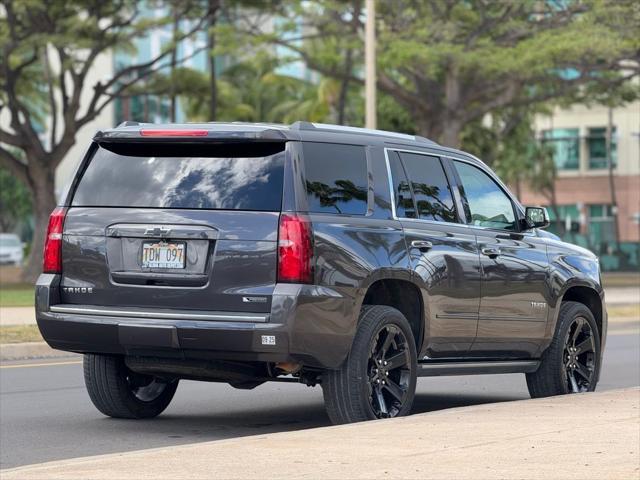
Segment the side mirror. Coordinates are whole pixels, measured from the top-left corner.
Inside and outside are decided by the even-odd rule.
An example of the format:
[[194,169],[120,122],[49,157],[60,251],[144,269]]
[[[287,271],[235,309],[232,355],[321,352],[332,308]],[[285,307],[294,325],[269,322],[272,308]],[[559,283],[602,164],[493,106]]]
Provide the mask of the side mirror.
[[526,220],[531,228],[545,228],[549,226],[550,222],[548,214],[546,208],[542,207],[526,207],[525,212],[525,216]]

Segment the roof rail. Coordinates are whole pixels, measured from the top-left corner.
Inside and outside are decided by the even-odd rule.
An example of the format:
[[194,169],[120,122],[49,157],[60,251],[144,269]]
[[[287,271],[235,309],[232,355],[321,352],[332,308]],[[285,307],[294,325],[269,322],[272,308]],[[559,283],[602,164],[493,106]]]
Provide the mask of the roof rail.
[[391,137],[406,140],[415,141],[423,143],[427,143],[433,145],[437,145],[437,143],[425,137],[381,130],[356,127],[330,124],[306,122],[307,121],[298,121],[290,125],[290,129],[295,130],[313,130],[330,131],[350,133]]

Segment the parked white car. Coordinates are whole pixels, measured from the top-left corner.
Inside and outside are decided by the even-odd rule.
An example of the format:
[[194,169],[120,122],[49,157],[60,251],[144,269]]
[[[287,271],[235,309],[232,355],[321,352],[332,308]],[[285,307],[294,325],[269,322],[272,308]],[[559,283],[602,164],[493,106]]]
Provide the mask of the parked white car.
[[9,233],[0,233],[0,264],[11,264],[19,266],[22,264],[23,258],[23,245],[18,235]]

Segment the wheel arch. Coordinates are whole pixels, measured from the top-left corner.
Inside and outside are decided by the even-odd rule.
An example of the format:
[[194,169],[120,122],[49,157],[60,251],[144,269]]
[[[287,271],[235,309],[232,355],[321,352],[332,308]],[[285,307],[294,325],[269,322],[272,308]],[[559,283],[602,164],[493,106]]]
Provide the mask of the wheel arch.
[[405,278],[393,277],[385,277],[376,279],[367,288],[363,298],[362,305],[386,305],[397,309],[407,318],[413,333],[417,351],[420,352],[423,340],[425,323],[425,311],[422,296],[419,287],[413,282]]
[[551,342],[556,330],[560,309],[563,302],[570,301],[574,301],[585,305],[592,313],[596,322],[603,349],[607,330],[607,317],[601,289],[586,282],[575,281],[573,282],[568,282],[562,290],[557,296],[554,308],[550,311],[550,315],[546,333],[547,341],[541,351],[545,350]]

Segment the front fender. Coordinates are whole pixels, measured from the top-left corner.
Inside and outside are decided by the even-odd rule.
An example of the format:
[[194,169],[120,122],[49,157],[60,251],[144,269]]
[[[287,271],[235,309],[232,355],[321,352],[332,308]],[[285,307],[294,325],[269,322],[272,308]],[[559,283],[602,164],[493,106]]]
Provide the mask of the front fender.
[[559,242],[550,242],[548,251],[550,270],[550,297],[547,327],[545,335],[546,339],[544,349],[550,344],[556,329],[561,303],[569,291],[577,286],[591,290],[593,297],[597,297],[602,314],[602,344],[603,350],[606,333],[606,311],[604,303],[604,291],[602,285],[598,258],[590,252],[579,247]]

